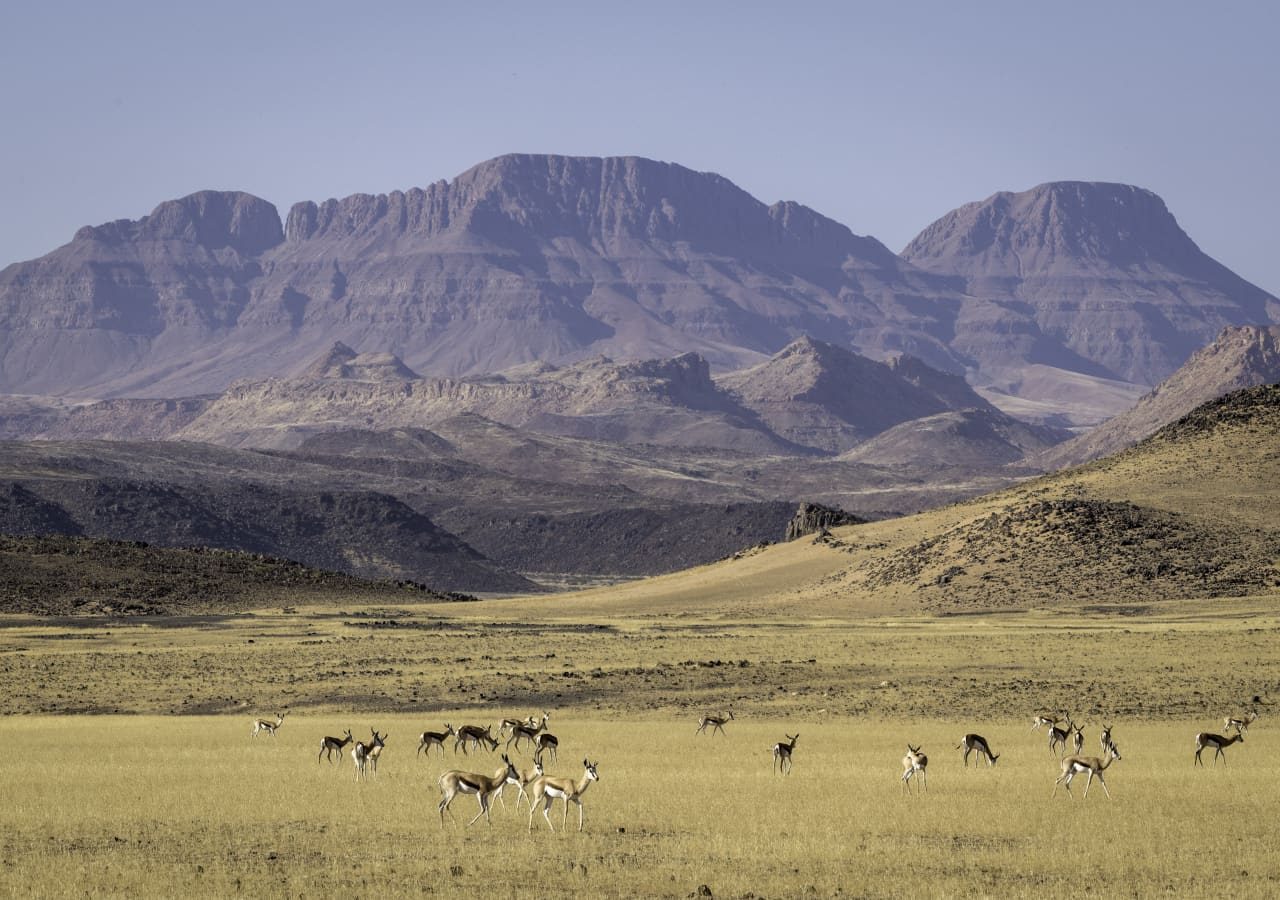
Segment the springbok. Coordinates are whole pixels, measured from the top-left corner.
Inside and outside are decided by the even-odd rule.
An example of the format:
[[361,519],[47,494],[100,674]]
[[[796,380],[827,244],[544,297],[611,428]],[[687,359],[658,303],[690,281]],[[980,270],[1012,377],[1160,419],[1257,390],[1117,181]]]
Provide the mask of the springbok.
[[912,747],[908,742],[907,751],[902,760],[904,771],[901,779],[904,791],[910,794],[910,781],[912,777],[918,774],[922,789],[927,792],[927,781],[926,772],[928,760],[927,756],[921,752],[921,747]]
[[798,737],[798,733],[793,736],[786,733],[787,742],[778,742],[772,747],[773,761],[773,767],[783,774],[789,774],[792,767],[792,756]]
[[277,713],[275,721],[259,718],[254,721],[252,729],[251,736],[256,737],[258,733],[264,731],[274,737],[278,729],[282,724],[287,713],[287,711],[283,713]]
[[971,752],[976,752],[979,762],[985,755],[989,766],[994,766],[999,756],[991,753],[987,740],[980,735],[971,733],[965,735],[955,749],[964,749],[964,764],[967,768],[967,761]]
[[583,811],[582,796],[592,782],[600,780],[597,769],[598,764],[583,759],[584,774],[580,781],[576,782],[569,778],[543,776],[532,781],[530,793],[530,805],[529,830],[532,830],[534,813],[539,802],[543,802],[543,815],[549,827],[555,831],[548,814],[555,799],[564,798],[564,815],[561,827],[567,829],[568,804],[572,802],[578,806],[580,819],[579,830],[583,831]]
[[1069,788],[1071,781],[1076,775],[1087,773],[1088,777],[1084,794],[1085,800],[1092,781],[1095,775],[1102,785],[1106,796],[1110,799],[1109,791],[1106,786],[1103,772],[1112,762],[1122,760],[1117,746],[1113,742],[1109,747],[1105,761],[1097,757],[1069,756],[1061,761],[1061,775],[1055,781],[1052,797],[1056,795],[1057,786],[1062,783],[1070,797],[1074,798]]
[[723,734],[725,733],[723,729],[724,724],[735,718],[731,707],[727,712],[727,716],[715,716],[709,715],[703,716],[700,720],[698,728],[694,734],[703,733],[708,725],[712,726],[711,737],[718,730]]
[[1225,766],[1227,762],[1223,751],[1225,747],[1237,742],[1243,742],[1243,734],[1238,733],[1234,736],[1229,738],[1220,735],[1209,733],[1201,733],[1196,736],[1195,764],[1202,766],[1201,752],[1207,747],[1211,747],[1215,749],[1213,765],[1216,766],[1217,759],[1221,755]]
[[429,755],[431,746],[437,747],[440,751],[440,755],[444,755],[444,741],[450,736],[456,736],[457,733],[451,724],[445,723],[445,732],[424,732],[420,734],[420,742],[418,748],[418,755],[426,748]]
[[345,732],[344,737],[340,738],[329,736],[323,737],[317,762],[319,762],[321,757],[327,757],[330,762],[333,762],[333,754],[336,750],[338,754],[338,761],[340,761],[343,748],[353,740],[351,730],[348,728]]
[[493,794],[509,783],[519,783],[519,774],[505,753],[502,757],[505,767],[495,773],[493,777],[453,770],[442,773],[438,780],[442,795],[442,799],[438,807],[441,817],[442,828],[444,824],[444,815],[447,810],[453,816],[449,807],[455,797],[460,793],[477,795],[481,810],[467,825],[473,824],[483,815],[486,819],[486,823],[491,825],[490,808]]
[[366,774],[366,766],[370,758],[374,758],[376,767],[376,759],[381,751],[381,743],[383,738],[379,736],[375,729],[372,740],[368,745],[362,741],[356,742],[351,754],[355,768],[355,780],[359,781],[364,779]]
[[499,742],[490,734],[491,726],[482,727],[473,725],[464,725],[455,732],[457,738],[454,747],[455,754],[461,745],[464,754],[468,752],[467,748],[468,744],[475,744],[478,749],[481,744],[488,745],[490,751],[496,750]]

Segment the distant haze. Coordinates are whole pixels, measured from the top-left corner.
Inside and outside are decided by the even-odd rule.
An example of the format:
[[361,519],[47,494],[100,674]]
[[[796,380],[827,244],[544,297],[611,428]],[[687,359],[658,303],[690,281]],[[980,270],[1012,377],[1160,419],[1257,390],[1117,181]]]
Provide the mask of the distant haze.
[[1160,194],[1205,252],[1268,291],[1280,291],[1274,220],[1280,187],[1273,149],[1280,144],[1280,75],[1271,52],[1280,16],[1273,4],[1247,2],[1220,9],[1176,3],[1077,3],[1067,11],[1020,4],[816,4],[765,11],[728,3],[652,3],[604,12],[598,4],[381,3],[373,13],[325,2],[220,5],[23,3],[5,11],[5,50],[0,56],[0,265],[36,257],[70,240],[79,226],[142,216],[162,201],[205,189],[249,191],[287,210],[295,201],[423,187],[505,152],[594,156],[637,155],[720,173],[765,202],[798,200],[898,250],[933,220],[964,203],[1058,179],[1134,183]]

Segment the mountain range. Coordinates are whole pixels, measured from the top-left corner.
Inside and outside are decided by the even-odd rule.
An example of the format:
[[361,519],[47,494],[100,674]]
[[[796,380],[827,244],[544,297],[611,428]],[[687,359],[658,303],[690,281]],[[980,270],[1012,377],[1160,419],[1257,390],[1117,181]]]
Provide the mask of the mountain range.
[[399,357],[409,370],[441,377],[486,375],[529,364],[571,365],[601,355],[627,363],[697,353],[716,374],[759,365],[807,334],[881,361],[906,353],[943,372],[963,375],[999,406],[1037,405],[1044,416],[1078,424],[1120,411],[1228,325],[1265,324],[1280,318],[1280,302],[1202,254],[1155,194],[1125,185],[1059,182],[961,207],[924,230],[900,255],[799,203],[763,204],[720,176],[644,159],[509,155],[422,189],[295,204],[283,222],[272,204],[242,192],[203,192],[163,203],[144,219],[83,228],[61,249],[0,271],[0,392],[88,398],[169,398],[222,392],[239,377],[296,375],[337,342]]

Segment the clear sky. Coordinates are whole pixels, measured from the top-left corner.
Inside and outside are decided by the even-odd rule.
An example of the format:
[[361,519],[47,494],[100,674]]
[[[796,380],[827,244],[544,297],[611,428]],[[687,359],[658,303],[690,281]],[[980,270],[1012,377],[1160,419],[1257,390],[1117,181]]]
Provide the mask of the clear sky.
[[924,226],[961,203],[1058,179],[1122,181],[1157,191],[1201,248],[1265,289],[1280,294],[1280,251],[1275,224],[1280,197],[1280,4],[1268,2],[835,2],[395,2],[80,2],[13,0],[0,15],[0,265],[40,255],[69,240],[78,226],[147,214],[158,202],[206,188],[248,190],[286,209],[299,200],[406,189],[453,177],[478,162],[508,152],[644,156],[720,173],[764,201],[798,200],[898,250]]

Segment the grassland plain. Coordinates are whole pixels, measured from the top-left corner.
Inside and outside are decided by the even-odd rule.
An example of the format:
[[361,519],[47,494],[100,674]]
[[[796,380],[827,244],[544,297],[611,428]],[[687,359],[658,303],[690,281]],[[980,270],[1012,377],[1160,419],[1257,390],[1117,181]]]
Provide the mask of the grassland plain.
[[[1107,896],[1274,896],[1280,888],[1275,781],[1280,760],[1267,705],[1242,746],[1228,747],[1229,766],[1192,768],[1195,732],[1221,729],[1221,716],[1280,693],[1280,620],[1271,597],[1124,608],[846,621],[626,615],[590,622],[503,616],[503,603],[339,610],[321,608],[193,620],[4,620],[0,629],[0,738],[15,751],[0,759],[0,894],[395,896],[479,890],[502,896],[687,896],[706,883],[717,897],[960,895],[1064,897],[1088,889]],[[584,755],[599,761],[601,780],[585,794],[586,831],[554,834],[499,805],[491,827],[463,825],[478,810],[472,797],[455,801],[460,824],[440,827],[436,778],[445,766],[493,772],[498,756],[415,758],[419,731],[546,710],[563,748],[552,772],[578,777]],[[1100,725],[1112,724],[1124,758],[1107,771],[1110,802],[1095,783],[1088,799],[1049,798],[1059,769],[1044,732],[1030,733],[1031,715],[1042,707],[1066,708],[1086,724],[1087,752],[1096,753]],[[360,738],[373,726],[391,735],[378,777],[356,785],[349,754],[339,766],[316,762],[321,737],[349,728]],[[930,755],[928,794],[902,797],[900,761],[908,739]],[[967,730],[984,733],[1001,756],[997,767],[962,767],[955,745]],[[694,736],[697,713],[731,706],[736,716],[723,737]],[[793,775],[772,775],[770,746],[799,731]],[[251,716],[289,709],[277,737],[249,737]],[[68,715],[89,710],[137,715]]]

